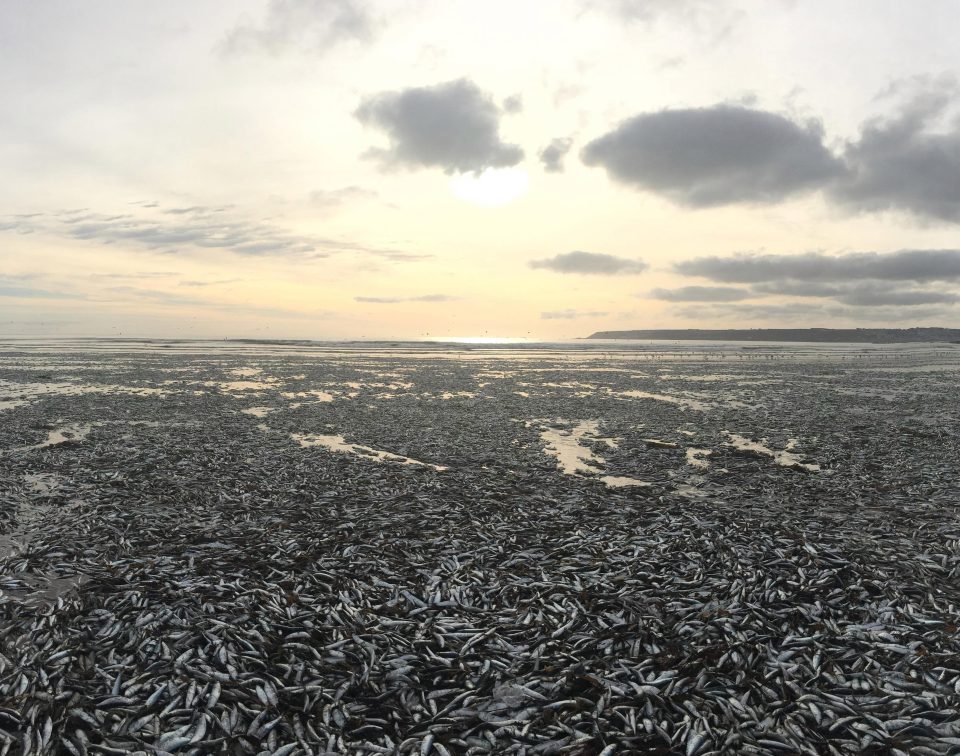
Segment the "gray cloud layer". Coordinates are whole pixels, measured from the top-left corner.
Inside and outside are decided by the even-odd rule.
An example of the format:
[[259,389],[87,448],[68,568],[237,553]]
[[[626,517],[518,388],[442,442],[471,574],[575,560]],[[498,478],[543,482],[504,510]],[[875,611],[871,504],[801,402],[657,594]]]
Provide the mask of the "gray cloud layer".
[[697,286],[687,286],[674,289],[655,288],[649,294],[652,298],[674,302],[730,302],[743,300],[753,296],[749,290],[733,287]]
[[523,159],[524,153],[518,146],[502,142],[499,133],[499,121],[502,111],[491,97],[466,78],[435,85],[381,93],[364,99],[354,114],[363,124],[380,129],[388,136],[391,145],[386,149],[371,149],[368,154],[381,162],[384,167],[439,168],[448,173],[479,171],[489,167],[503,167],[515,165]]
[[0,219],[0,230],[22,233],[45,233],[71,239],[175,253],[188,249],[224,250],[243,256],[326,257],[334,253],[355,252],[368,254],[395,261],[414,261],[425,257],[401,250],[366,246],[358,243],[294,233],[262,221],[240,219],[223,207],[185,207],[158,211],[152,208],[146,215],[129,213],[110,215],[83,210],[46,214],[36,214]]
[[736,106],[720,105],[714,107],[664,111],[639,115],[625,121],[612,131],[588,143],[582,151],[582,159],[587,165],[603,167],[613,179],[638,188],[662,194],[684,206],[703,207],[743,202],[754,203],[776,202],[797,193],[814,189],[842,174],[844,165],[825,148],[821,125],[812,122],[802,126],[773,113]]
[[354,297],[355,301],[361,303],[388,304],[393,304],[409,302],[421,302],[434,303],[456,301],[459,297],[441,294],[428,294],[417,296],[408,297],[390,296],[358,296]]
[[364,3],[357,0],[270,0],[263,21],[258,24],[240,24],[227,35],[223,44],[224,50],[230,53],[257,51],[277,54],[291,47],[301,47],[314,52],[322,53],[340,42],[351,39],[365,42],[371,39],[374,25]]
[[[887,323],[902,326],[904,314],[901,308],[885,306],[866,307],[849,307],[838,304],[818,302],[788,302],[784,303],[733,304],[715,303],[685,306],[676,310],[675,315],[701,322],[733,318],[739,321],[752,322],[781,321],[801,327],[834,327],[840,319],[855,322]],[[911,322],[918,323],[923,318],[939,319],[948,313],[942,304],[924,307],[915,307],[910,310]]]
[[676,272],[684,275],[704,277],[721,283],[755,283],[777,281],[810,281],[833,282],[871,279],[920,282],[960,280],[960,249],[944,249],[940,250],[905,250],[884,254],[869,252],[829,255],[822,253],[810,253],[781,255],[761,254],[743,254],[726,257],[718,256],[706,256],[676,263],[672,266]]
[[580,155],[585,164],[604,168],[614,180],[642,190],[660,194],[681,205],[696,208],[742,203],[776,203],[805,192],[822,191],[827,199],[852,212],[898,210],[926,220],[960,222],[960,120],[940,127],[959,89],[952,80],[912,82],[921,89],[893,118],[867,121],[856,138],[835,154],[825,146],[822,125],[814,120],[801,125],[781,115],[754,108],[722,104],[703,108],[667,110],[636,115],[586,145]]
[[627,274],[636,274],[645,271],[649,266],[642,261],[606,254],[581,251],[574,251],[567,253],[559,254],[554,257],[531,261],[529,266],[536,269],[545,269],[563,273],[606,275]]
[[540,151],[539,156],[545,171],[555,173],[564,171],[563,161],[566,155],[569,151],[573,142],[571,138],[554,138],[546,147]]
[[960,223],[960,124],[955,123],[946,131],[936,132],[931,129],[947,109],[955,88],[949,85],[915,98],[893,119],[868,122],[864,127],[859,139],[848,146],[845,154],[849,167],[849,177],[834,187],[830,195],[839,202],[857,210],[874,211],[892,209],[906,210],[919,216]]
[[958,302],[958,295],[952,292],[928,289],[908,288],[902,288],[883,283],[878,284],[861,284],[849,287],[834,298],[844,304],[857,307],[875,307],[879,306],[910,307],[935,304],[952,304]]
[[[746,296],[784,295],[794,297],[826,299],[854,308],[888,308],[951,305],[960,301],[960,296],[954,289],[960,282],[960,250],[902,250],[894,253],[851,253],[833,256],[820,253],[777,255],[763,254],[703,257],[676,263],[673,269],[680,274],[703,277],[719,283],[751,284],[749,291],[732,287],[686,287],[687,290],[710,289],[746,292]],[[687,301],[720,301],[690,297]],[[676,297],[670,301],[685,301]]]

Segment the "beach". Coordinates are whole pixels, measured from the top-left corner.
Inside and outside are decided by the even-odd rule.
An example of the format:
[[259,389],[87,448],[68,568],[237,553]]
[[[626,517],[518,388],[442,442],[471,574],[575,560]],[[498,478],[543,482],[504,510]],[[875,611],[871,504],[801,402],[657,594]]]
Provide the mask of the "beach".
[[960,464],[960,346],[948,344],[876,345],[618,343],[511,345],[34,340],[0,343],[0,748],[13,753],[340,753],[461,754],[955,753],[960,745]]

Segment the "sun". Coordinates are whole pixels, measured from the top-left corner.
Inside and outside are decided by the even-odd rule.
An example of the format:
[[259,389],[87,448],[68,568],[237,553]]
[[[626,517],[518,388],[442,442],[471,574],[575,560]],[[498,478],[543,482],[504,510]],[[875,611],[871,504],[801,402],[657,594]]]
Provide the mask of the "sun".
[[459,174],[451,180],[451,188],[455,196],[465,201],[478,205],[493,207],[502,206],[514,201],[526,193],[529,182],[528,174],[522,170],[514,168],[488,168],[478,173],[474,172]]

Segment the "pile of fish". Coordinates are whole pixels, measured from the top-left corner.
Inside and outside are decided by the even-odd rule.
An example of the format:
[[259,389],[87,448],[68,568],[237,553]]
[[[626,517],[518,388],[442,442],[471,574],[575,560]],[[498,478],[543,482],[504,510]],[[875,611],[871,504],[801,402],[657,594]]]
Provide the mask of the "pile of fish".
[[[535,355],[474,361],[379,354],[307,356],[90,354],[74,358],[86,371],[50,364],[63,357],[0,353],[0,380],[27,385],[43,369],[59,381],[131,388],[39,396],[3,411],[0,432],[0,754],[688,754],[947,754],[960,752],[960,399],[951,388],[960,366],[943,356],[943,371],[900,371],[825,359],[724,366],[742,376],[720,389],[712,365],[690,360],[655,374],[631,355],[579,362],[573,387],[570,359]],[[566,473],[541,437],[542,428],[573,432],[589,419],[597,434],[582,440],[584,460],[602,460]],[[253,360],[271,379],[239,390],[227,384]],[[645,486],[609,486],[606,472],[651,481]],[[687,403],[621,395],[627,391],[688,398]],[[346,438],[335,450],[303,438]]]

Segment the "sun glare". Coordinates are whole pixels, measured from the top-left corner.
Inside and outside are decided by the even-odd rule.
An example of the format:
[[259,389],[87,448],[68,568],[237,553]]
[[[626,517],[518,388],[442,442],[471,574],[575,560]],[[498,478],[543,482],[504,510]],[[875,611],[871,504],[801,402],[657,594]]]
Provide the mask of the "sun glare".
[[478,344],[514,344],[527,343],[529,339],[522,337],[473,336],[429,336],[422,339],[426,341],[433,341],[447,343]]
[[491,207],[502,206],[514,201],[527,192],[529,177],[525,171],[514,168],[488,168],[479,173],[469,173],[459,174],[451,180],[451,188],[455,196],[463,200],[474,204]]

